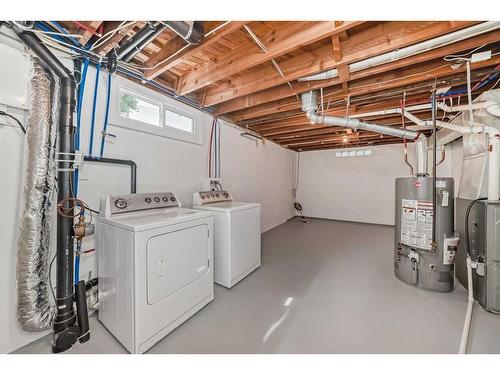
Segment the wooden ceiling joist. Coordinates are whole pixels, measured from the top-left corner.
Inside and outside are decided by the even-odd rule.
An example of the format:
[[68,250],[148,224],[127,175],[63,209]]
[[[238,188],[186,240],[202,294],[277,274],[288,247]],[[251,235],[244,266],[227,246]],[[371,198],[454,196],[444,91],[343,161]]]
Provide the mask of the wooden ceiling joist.
[[175,53],[180,50],[185,43],[181,40],[177,39],[179,44],[172,48],[172,46],[165,48],[152,58],[147,64],[147,68],[156,67],[146,72],[146,79],[152,79],[175,66],[182,60],[186,60],[198,53],[211,46],[225,36],[232,33],[244,26],[248,22],[236,21],[230,21],[204,39],[202,43],[198,45],[190,45],[180,52]]
[[[351,83],[350,92],[351,98],[354,96],[378,92],[390,89],[398,88],[421,82],[426,82],[431,83],[436,79],[442,79],[451,76],[462,76],[465,71],[465,65],[457,69],[453,69],[450,65],[441,61],[425,65],[421,67],[408,69],[397,72],[390,72],[363,80],[360,80],[355,83]],[[288,98],[267,103],[239,111],[230,116],[237,122],[249,119],[287,111],[297,110],[301,108],[301,103],[294,97]],[[341,88],[332,87],[325,95],[325,100],[341,100],[345,98]],[[496,65],[500,63],[500,56],[495,56],[489,60],[478,62],[473,64],[475,69]]]
[[[324,21],[320,22],[294,23],[289,27],[268,34],[260,39],[262,43],[267,49],[267,53],[263,52],[260,47],[256,44],[250,47],[239,48],[235,50],[222,59],[211,64],[205,64],[182,77],[180,83],[178,90],[180,95],[184,95],[231,76],[276,58],[302,46],[310,44],[355,26],[362,23],[358,21],[350,22],[346,22],[341,25],[336,27],[334,22]],[[205,107],[212,104],[204,103]]]
[[[214,109],[211,113],[291,150],[307,151],[399,143],[400,139],[373,133],[311,123],[301,109],[300,95],[310,90],[320,90],[320,113],[338,116],[352,116],[387,126],[402,127],[401,116],[393,113],[373,113],[381,110],[398,108],[404,92],[408,105],[428,103],[431,90],[435,87],[449,89],[457,102],[464,94],[466,77],[464,64],[456,70],[442,57],[454,55],[470,56],[471,51],[491,51],[492,56],[489,60],[471,63],[474,98],[498,84],[498,74],[500,70],[500,33],[498,25],[488,24],[488,29],[496,25],[494,30],[403,58],[353,72],[351,64],[476,25],[482,21],[218,21],[203,21],[206,35],[200,45],[190,45],[170,29],[166,29],[138,53],[132,60],[145,79],[134,80],[143,84],[151,80],[173,89],[203,107]],[[126,21],[60,21],[69,33],[83,35],[82,41],[92,45],[99,39],[99,33],[105,34],[114,30]],[[93,50],[103,56],[140,30],[147,21],[136,21]],[[301,78],[327,71],[336,68],[336,75],[329,79],[305,81]],[[411,112],[421,119],[428,119],[430,114],[428,109]],[[438,116],[449,121],[451,115],[438,110]]]
[[[349,37],[345,42],[341,43],[343,52],[341,60],[335,61],[330,43],[314,50],[303,53],[293,58],[283,61],[280,66],[287,80],[291,81],[323,71],[335,68],[342,64],[348,64],[426,40],[470,26],[474,22],[420,22],[385,22],[362,31]],[[245,75],[234,77],[216,87],[208,89],[204,105],[211,106],[232,99],[286,83],[285,79],[275,72],[272,66],[264,66]]]
[[[499,32],[493,32],[426,52],[413,56],[356,72],[350,74],[349,79],[354,80],[372,76],[378,74],[424,62],[472,49],[483,45],[493,43],[498,41],[500,37]],[[292,93],[287,85],[282,85],[234,99],[221,103],[217,108],[216,113],[219,115],[288,97],[308,91],[329,87],[338,84],[342,82],[340,77],[336,77],[331,79],[305,82],[293,82],[294,91]]]

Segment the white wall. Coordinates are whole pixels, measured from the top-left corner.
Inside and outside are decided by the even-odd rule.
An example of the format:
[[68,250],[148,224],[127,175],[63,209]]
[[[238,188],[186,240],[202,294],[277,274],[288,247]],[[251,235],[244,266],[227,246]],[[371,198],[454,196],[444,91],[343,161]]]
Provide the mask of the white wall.
[[[384,145],[371,148],[373,156],[340,158],[335,156],[336,151],[331,150],[300,153],[299,185],[296,199],[302,204],[305,216],[350,221],[390,225],[394,225],[395,178],[409,176],[409,170],[403,160],[403,145]],[[446,161],[438,167],[438,176],[457,177],[456,169],[460,166],[456,159],[461,160],[459,147],[448,145]],[[409,160],[415,167],[414,147],[410,143],[409,148]]]
[[[201,190],[207,178],[207,163],[209,132],[212,119],[209,115],[183,105],[169,98],[164,98],[171,104],[195,114],[203,129],[203,145],[188,143],[135,131],[110,124],[108,131],[117,137],[106,144],[104,156],[108,157],[134,160],[138,166],[138,192],[159,191],[174,191],[186,207],[191,205],[193,192]],[[257,143],[240,136],[241,131],[223,123],[221,131],[221,175],[223,187],[231,191],[236,200],[261,202],[262,206],[262,231],[268,230],[293,216],[291,195],[292,177],[292,158],[294,153],[270,142]],[[17,227],[22,156],[22,133],[9,126],[2,126],[6,121],[0,117],[0,153],[2,182],[0,186],[1,228],[2,247],[0,263],[0,299],[2,303],[0,309],[0,330],[5,338],[0,341],[0,352],[9,352],[41,336],[28,334],[19,330],[15,318],[15,274]],[[100,196],[129,192],[129,169],[125,167],[86,163],[80,173],[79,197],[97,209]],[[88,145],[95,72],[94,68],[89,68],[82,118],[81,149],[87,151]],[[98,155],[104,116],[107,73],[102,72],[98,97],[98,107],[94,140],[94,155]],[[90,271],[95,276],[95,255],[83,256],[81,263],[81,277],[86,278]],[[8,68],[11,63],[10,59],[0,59],[0,71]],[[84,250],[94,247],[93,238],[84,242]],[[17,84],[27,86],[26,78],[20,77]],[[10,109],[22,117],[22,110]],[[0,82],[1,90],[6,90],[5,82]]]

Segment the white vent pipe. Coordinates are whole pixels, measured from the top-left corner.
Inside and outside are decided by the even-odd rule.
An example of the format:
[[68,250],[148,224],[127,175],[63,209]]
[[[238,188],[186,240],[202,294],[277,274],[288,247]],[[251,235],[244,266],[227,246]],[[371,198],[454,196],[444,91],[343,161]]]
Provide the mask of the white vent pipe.
[[[500,197],[500,181],[498,172],[500,169],[500,130],[493,127],[475,123],[477,124],[474,126],[461,126],[440,121],[436,121],[437,126],[465,134],[479,134],[483,133],[488,134],[490,147],[488,161],[488,200],[498,200]],[[404,116],[418,125],[430,127],[433,123],[430,121],[423,121],[407,111],[404,111]],[[483,109],[487,107],[479,107]],[[486,102],[476,104],[482,104]]]
[[422,133],[418,132],[370,123],[347,117],[340,117],[328,115],[321,115],[317,113],[318,106],[317,101],[317,93],[313,91],[302,93],[302,109],[312,123],[319,123],[331,126],[336,126],[354,129],[355,130],[362,129],[378,133],[415,141],[417,156],[417,175],[427,175],[427,138]]
[[[348,65],[349,72],[356,72],[376,66],[395,61],[438,48],[460,41],[480,35],[500,28],[500,21],[489,21],[464,29],[413,45],[356,62]],[[334,78],[338,76],[338,70],[334,68],[327,71],[301,78],[297,81],[305,81],[324,80]]]

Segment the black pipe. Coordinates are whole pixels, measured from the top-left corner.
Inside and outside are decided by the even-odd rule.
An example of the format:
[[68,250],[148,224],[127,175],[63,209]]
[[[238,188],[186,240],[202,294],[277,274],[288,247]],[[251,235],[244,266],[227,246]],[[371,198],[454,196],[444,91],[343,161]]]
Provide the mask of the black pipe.
[[97,278],[93,278],[86,282],[86,286],[85,284],[87,290],[91,289],[96,286],[98,285],[98,278],[96,277]]
[[164,31],[167,27],[168,26],[160,24],[155,28],[157,29],[153,33],[146,37],[138,44],[127,54],[120,59],[125,62],[129,62],[130,61],[149,44]]
[[[74,144],[74,132],[73,117],[76,106],[76,83],[72,74],[48,49],[34,33],[27,31],[19,31],[14,26],[14,30],[19,37],[39,58],[44,67],[60,78],[58,139],[59,161],[58,170],[58,202],[71,196],[72,174],[68,169],[72,166],[72,155],[75,151]],[[68,218],[58,214],[57,218],[56,283],[56,316],[54,320],[54,338],[52,344],[52,352],[61,352],[70,348],[79,336],[78,329],[75,325],[75,313],[73,307],[73,254],[74,250],[73,229],[73,210],[68,203],[65,208]]]
[[161,23],[167,26],[178,35],[190,44],[196,45],[200,43],[204,38],[204,34],[203,23],[199,21],[194,21],[193,25],[183,21],[165,21]]
[[130,190],[133,195],[137,192],[137,166],[135,162],[131,160],[118,159],[101,157],[91,156],[84,156],[85,161],[105,163],[112,164],[129,165],[131,168]]
[[137,46],[154,33],[155,33],[157,29],[157,25],[156,25],[148,21],[143,28],[142,28],[122,45],[109,53],[115,55],[118,60],[120,60],[128,54]]
[[78,320],[79,334],[79,339],[80,343],[85,343],[90,339],[90,335],[88,317],[87,301],[86,290],[86,285],[85,281],[81,280],[75,286],[75,297]]

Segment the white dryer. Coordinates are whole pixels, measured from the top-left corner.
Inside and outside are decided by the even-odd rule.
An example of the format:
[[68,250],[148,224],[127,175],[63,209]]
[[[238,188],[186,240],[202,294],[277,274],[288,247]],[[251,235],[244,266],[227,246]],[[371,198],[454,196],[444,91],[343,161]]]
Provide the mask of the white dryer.
[[180,202],[173,193],[150,193],[115,196],[102,198],[97,233],[98,275],[99,279],[100,303],[98,315],[99,319],[127,350],[133,353],[143,353],[198,311],[213,299],[213,216],[210,212],[181,208]]
[[261,209],[259,203],[236,202],[227,191],[208,191],[193,193],[193,208],[214,212],[214,279],[217,284],[230,288],[259,267],[261,263]]

